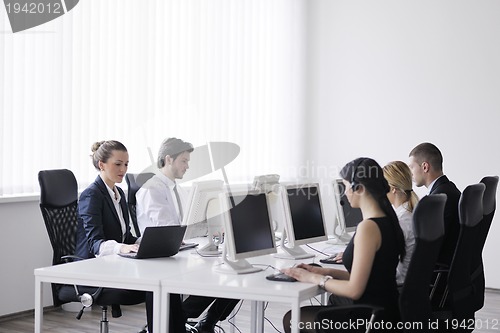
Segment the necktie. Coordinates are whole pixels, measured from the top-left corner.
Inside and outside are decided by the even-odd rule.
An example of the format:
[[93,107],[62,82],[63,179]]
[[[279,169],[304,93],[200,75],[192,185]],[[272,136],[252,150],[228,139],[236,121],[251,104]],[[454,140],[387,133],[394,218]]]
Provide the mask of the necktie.
[[183,214],[182,205],[179,194],[177,190],[177,184],[176,184],[173,189],[173,190],[175,194],[179,210],[179,212],[181,223],[183,219]]

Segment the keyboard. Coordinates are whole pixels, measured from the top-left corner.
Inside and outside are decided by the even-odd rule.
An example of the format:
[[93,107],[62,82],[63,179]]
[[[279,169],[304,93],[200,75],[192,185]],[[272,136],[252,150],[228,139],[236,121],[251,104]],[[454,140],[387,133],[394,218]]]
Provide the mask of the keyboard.
[[179,251],[182,251],[188,249],[193,248],[199,245],[198,243],[183,243],[180,247]]
[[294,278],[283,273],[279,272],[266,276],[266,278],[267,280],[285,282],[295,282],[298,281]]
[[134,258],[138,255],[137,254],[136,252],[131,252],[127,253],[118,253],[119,256],[129,258]]

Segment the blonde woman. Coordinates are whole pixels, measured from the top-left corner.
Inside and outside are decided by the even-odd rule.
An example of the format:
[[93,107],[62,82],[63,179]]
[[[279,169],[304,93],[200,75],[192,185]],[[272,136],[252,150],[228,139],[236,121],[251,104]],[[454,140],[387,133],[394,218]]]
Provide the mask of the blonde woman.
[[397,267],[396,280],[398,285],[403,285],[409,263],[411,259],[415,243],[412,221],[413,211],[418,201],[418,197],[412,188],[412,174],[407,164],[401,161],[393,161],[383,167],[384,176],[389,184],[390,190],[387,196],[395,211],[404,235],[405,241],[406,255],[403,261],[399,263]]

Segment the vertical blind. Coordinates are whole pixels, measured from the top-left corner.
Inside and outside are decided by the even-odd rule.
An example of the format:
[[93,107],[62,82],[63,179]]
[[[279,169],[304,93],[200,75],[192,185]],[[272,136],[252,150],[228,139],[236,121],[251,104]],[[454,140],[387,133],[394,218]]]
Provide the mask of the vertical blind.
[[214,141],[226,141],[236,143],[241,149],[238,157],[225,168],[229,181],[248,181],[258,174],[279,173],[285,177],[293,172],[293,166],[299,166],[304,147],[305,41],[306,17],[304,0],[101,0],[97,1],[80,1],[73,10],[55,20],[24,32],[11,33],[6,13],[0,12],[0,68],[0,154],[0,197],[38,192],[37,173],[43,169],[68,168],[74,172],[81,188],[86,186],[97,176],[89,159],[91,143],[111,139],[119,140],[127,146],[130,157],[129,172],[139,172],[152,164],[149,150],[154,157],[163,138],[174,136],[192,142],[195,147]]

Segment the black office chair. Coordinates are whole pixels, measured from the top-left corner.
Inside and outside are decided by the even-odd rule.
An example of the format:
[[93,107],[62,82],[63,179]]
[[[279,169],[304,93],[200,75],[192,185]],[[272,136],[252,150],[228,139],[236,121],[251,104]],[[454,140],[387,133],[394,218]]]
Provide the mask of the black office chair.
[[[437,194],[423,197],[416,206],[413,214],[413,223],[415,235],[415,248],[408,269],[404,284],[401,291],[399,302],[402,321],[413,323],[421,322],[423,333],[427,330],[429,320],[432,316],[432,310],[428,294],[434,268],[444,234],[444,207],[447,199],[445,194]],[[383,312],[383,308],[362,304],[334,306],[320,311],[317,315],[315,321],[320,323],[324,320],[330,322],[357,322],[360,318],[373,323]],[[352,332],[371,332],[371,326],[360,325],[354,328],[350,327],[339,331]],[[322,327],[317,330],[318,333],[339,332],[333,329],[334,325],[325,325],[329,328]]]
[[474,310],[476,311],[480,309],[484,306],[485,280],[482,253],[492,221],[496,208],[496,195],[499,178],[498,176],[489,176],[484,178],[480,181],[486,186],[483,198],[483,221],[480,223],[476,242],[479,247],[477,251],[475,251],[472,257],[472,264],[471,266],[472,270],[471,277],[473,284],[475,294],[474,301]]
[[[365,304],[355,304],[351,305],[344,305],[328,307],[319,311],[316,315],[315,322],[320,323],[328,323],[328,325],[318,325],[319,327],[315,332],[320,333],[349,332],[352,333],[368,333],[372,331],[371,328],[376,320],[383,312],[383,308]],[[356,323],[360,320],[363,320],[363,323],[370,323],[366,325],[359,325],[349,326],[348,323]]]
[[[460,231],[454,255],[449,270],[446,289],[441,299],[437,313],[440,313],[441,318],[446,317],[441,315],[446,312],[451,313],[452,318],[466,323],[474,319],[474,315],[475,311],[473,306],[474,290],[471,279],[471,266],[473,254],[478,249],[477,242],[477,238],[481,223],[483,219],[483,196],[485,189],[485,185],[481,183],[467,186],[462,193],[459,202],[459,209]],[[461,327],[461,331],[468,332],[473,328]]]
[[433,275],[435,264],[437,260],[444,234],[444,209],[446,201],[446,194],[433,194],[435,195],[424,196],[415,207],[413,214],[413,227],[415,238],[415,245],[413,254],[407,270],[406,277],[402,288],[400,292],[399,304],[401,317],[402,321],[408,323],[422,323],[422,328],[420,331],[424,332],[429,331],[428,323],[432,316],[432,309],[429,297],[429,288]]
[[[78,191],[76,178],[70,170],[62,169],[64,170],[48,170],[39,172],[38,177],[41,191],[40,200],[40,207],[46,228],[53,251],[52,265],[56,265],[68,262],[62,257],[75,253],[77,220],[77,199]],[[61,285],[56,284],[52,284],[52,290],[54,306],[59,306],[70,301],[61,301],[58,296]]]
[[[53,250],[53,257],[52,264],[56,265],[65,263],[69,261],[82,259],[73,255],[76,245],[77,214],[77,204],[78,190],[76,178],[70,170],[64,169],[57,170],[43,170],[39,172],[38,177],[41,191],[40,202],[40,207],[47,231]],[[110,304],[103,304],[104,298],[110,299],[107,295],[108,291],[103,292],[103,288],[87,287],[68,285],[52,284],[52,291],[54,306],[59,306],[65,303],[72,302],[81,302],[82,308],[78,314],[76,319],[80,319],[85,308],[92,306],[94,304],[100,305],[102,309],[102,319],[100,325],[101,333],[108,333],[107,306]],[[112,313],[113,317],[117,317],[121,316],[121,311],[119,305],[112,305]]]
[[128,186],[128,192],[127,199],[130,213],[132,220],[133,226],[137,237],[140,237],[140,230],[138,225],[136,207],[136,198],[135,196],[137,192],[147,180],[154,176],[154,173],[142,173],[138,174],[126,174],[125,178]]

